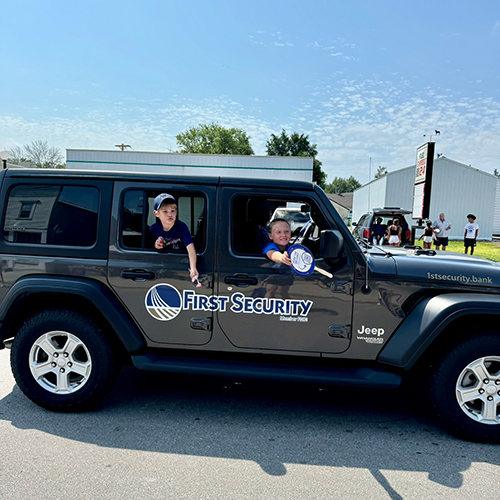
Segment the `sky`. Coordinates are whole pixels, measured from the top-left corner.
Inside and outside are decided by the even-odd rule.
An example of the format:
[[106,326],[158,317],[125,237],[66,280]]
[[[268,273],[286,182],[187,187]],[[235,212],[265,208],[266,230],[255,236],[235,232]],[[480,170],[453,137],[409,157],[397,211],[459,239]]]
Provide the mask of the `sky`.
[[110,1],[19,0],[3,4],[0,26],[0,150],[41,140],[62,149],[110,149],[124,142],[137,151],[176,151],[176,135],[203,122],[246,130],[256,155],[266,155],[266,140],[283,130],[309,135],[330,182],[336,177],[354,177],[364,184],[384,165],[389,172],[414,164],[417,146],[434,139],[437,153],[488,172],[500,168],[500,4],[499,0],[413,2],[385,0],[319,1],[272,0]]

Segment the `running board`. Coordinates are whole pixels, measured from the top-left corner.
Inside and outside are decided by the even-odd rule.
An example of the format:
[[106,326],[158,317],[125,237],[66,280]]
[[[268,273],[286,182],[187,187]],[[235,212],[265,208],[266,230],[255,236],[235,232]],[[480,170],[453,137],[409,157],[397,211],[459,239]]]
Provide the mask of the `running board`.
[[291,381],[307,383],[320,383],[336,385],[366,387],[395,388],[399,386],[402,380],[402,376],[382,369],[367,367],[352,368],[324,367],[301,365],[275,364],[238,361],[204,359],[192,358],[162,357],[152,353],[132,357],[132,362],[138,370],[218,376],[232,376],[241,378],[258,379],[278,381]]

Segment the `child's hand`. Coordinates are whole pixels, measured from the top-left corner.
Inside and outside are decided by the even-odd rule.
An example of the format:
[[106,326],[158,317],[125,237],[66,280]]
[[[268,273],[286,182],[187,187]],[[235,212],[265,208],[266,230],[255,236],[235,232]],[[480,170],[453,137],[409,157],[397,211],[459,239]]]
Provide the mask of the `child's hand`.
[[286,265],[291,266],[291,260],[286,251],[282,253],[281,262]]
[[160,250],[164,248],[164,238],[160,236],[155,242],[154,247],[155,245],[155,249]]
[[196,287],[200,287],[202,286],[200,282],[198,281],[199,275],[199,274],[196,268],[191,268],[193,269],[189,269],[191,280],[194,284],[195,280],[197,283]]

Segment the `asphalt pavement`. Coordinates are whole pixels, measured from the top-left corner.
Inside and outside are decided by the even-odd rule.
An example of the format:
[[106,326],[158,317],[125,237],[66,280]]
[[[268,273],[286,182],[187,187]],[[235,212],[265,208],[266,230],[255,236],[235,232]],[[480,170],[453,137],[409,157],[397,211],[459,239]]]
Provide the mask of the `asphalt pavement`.
[[29,401],[16,386],[10,371],[8,349],[0,352],[0,500],[161,499],[371,499],[495,499],[500,491],[500,447],[461,441],[449,436],[429,413],[428,406],[417,393],[408,390],[384,391],[274,383],[138,372],[132,367],[125,368],[117,384],[98,410],[80,414],[60,414],[43,410]]

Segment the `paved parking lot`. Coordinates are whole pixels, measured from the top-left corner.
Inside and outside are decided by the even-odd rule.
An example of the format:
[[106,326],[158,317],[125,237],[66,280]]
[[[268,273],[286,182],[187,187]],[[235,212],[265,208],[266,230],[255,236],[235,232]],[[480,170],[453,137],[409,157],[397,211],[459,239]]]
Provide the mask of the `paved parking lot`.
[[7,349],[0,352],[0,500],[53,499],[258,499],[434,499],[439,498],[492,500],[500,489],[500,447],[459,441],[445,434],[427,412],[427,407],[416,395],[397,391],[381,391],[258,382],[139,373],[132,368],[125,368],[117,385],[98,411],[81,414],[59,414],[46,411],[32,404],[17,388],[10,373]]

